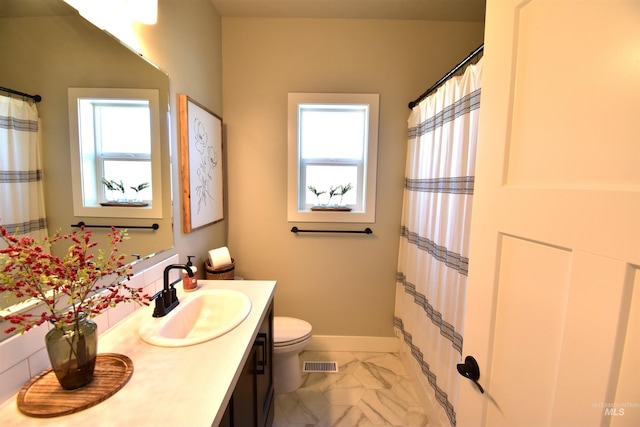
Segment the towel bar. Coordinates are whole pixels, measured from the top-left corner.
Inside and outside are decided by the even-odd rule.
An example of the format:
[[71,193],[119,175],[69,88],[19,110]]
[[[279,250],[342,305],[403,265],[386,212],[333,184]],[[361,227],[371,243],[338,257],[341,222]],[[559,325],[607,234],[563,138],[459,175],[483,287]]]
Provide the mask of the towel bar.
[[[148,229],[159,230],[159,224],[155,223],[150,226],[122,226],[114,225],[113,227],[117,228],[136,229]],[[88,225],[81,221],[76,224],[71,224],[71,227],[75,227],[79,228],[83,227],[92,228],[111,228],[111,225]]]
[[368,227],[363,230],[308,230],[300,229],[294,225],[290,231],[293,233],[342,233],[365,234],[373,234],[372,229]]

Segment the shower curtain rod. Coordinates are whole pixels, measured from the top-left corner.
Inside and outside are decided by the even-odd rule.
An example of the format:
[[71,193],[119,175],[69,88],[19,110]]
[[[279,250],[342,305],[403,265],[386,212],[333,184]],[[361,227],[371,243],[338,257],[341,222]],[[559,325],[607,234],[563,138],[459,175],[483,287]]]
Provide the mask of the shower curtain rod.
[[21,96],[27,97],[33,99],[36,103],[41,101],[42,97],[39,95],[32,95],[7,88],[3,87],[0,86],[0,91],[2,91]]
[[461,62],[457,65],[443,77],[439,80],[432,86],[415,100],[408,103],[409,109],[413,109],[417,104],[428,96],[433,92],[445,82],[461,68],[468,64],[472,60],[480,53],[483,52],[484,44],[482,44],[470,54]]

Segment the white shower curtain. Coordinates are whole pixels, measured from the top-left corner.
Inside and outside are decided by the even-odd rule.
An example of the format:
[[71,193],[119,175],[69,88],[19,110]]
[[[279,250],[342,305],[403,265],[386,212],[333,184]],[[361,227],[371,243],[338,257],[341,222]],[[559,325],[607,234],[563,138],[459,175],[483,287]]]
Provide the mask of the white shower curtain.
[[47,234],[42,175],[41,151],[38,112],[34,102],[8,96],[0,94],[0,223],[12,234],[28,235],[38,240],[42,240]]
[[408,145],[397,279],[394,324],[396,331],[402,342],[401,351],[407,354],[418,371],[421,382],[443,410],[452,426],[456,424],[455,411],[458,395],[459,376],[455,365],[461,361],[462,337],[467,279],[469,242],[481,81],[482,59],[477,64],[468,66],[462,76],[451,78],[434,93],[419,103],[412,111],[409,118]]

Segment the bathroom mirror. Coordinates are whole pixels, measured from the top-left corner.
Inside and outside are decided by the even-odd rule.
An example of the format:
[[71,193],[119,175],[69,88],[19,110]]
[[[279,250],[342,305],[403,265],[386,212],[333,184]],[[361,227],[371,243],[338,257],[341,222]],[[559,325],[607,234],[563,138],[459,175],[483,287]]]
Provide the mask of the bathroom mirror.
[[[173,247],[173,231],[169,134],[169,80],[166,74],[108,34],[82,18],[75,10],[61,0],[0,0],[0,50],[3,54],[0,63],[0,86],[27,93],[41,95],[42,101],[37,104],[41,123],[43,152],[43,168],[47,224],[50,235],[59,230],[65,234],[79,229],[71,225],[83,222],[93,231],[94,239],[105,243],[109,227],[113,225],[128,229],[130,238],[119,249],[134,261]],[[75,217],[73,209],[68,89],[75,88],[129,88],[157,90],[159,98],[160,150],[162,201],[161,216],[154,218]],[[6,306],[4,299],[0,297],[0,310]]]

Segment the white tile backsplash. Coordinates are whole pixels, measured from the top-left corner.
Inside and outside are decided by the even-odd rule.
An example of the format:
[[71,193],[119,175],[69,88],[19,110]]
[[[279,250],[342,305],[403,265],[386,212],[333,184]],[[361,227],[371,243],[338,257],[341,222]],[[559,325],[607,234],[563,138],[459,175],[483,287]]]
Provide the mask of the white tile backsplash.
[[42,348],[28,358],[29,366],[30,376],[33,377],[45,370],[50,369],[51,365],[46,348]]
[[123,303],[116,305],[118,306],[109,309],[106,313],[108,317],[108,324],[110,328],[134,312],[136,307],[136,303]]
[[[12,336],[0,343],[0,366],[5,367],[13,366],[20,362],[44,347],[44,338],[49,329],[47,323],[34,328],[28,332],[21,335],[16,335]],[[0,372],[4,372],[4,368],[0,368]]]
[[25,359],[0,374],[0,401],[4,401],[13,395],[31,378],[30,375],[28,359]]
[[100,334],[109,329],[109,324],[108,311],[110,311],[111,310],[107,310],[107,312],[103,312],[103,313],[97,316],[92,319],[97,325],[98,334]]
[[[44,344],[44,337],[48,331],[48,325],[44,324],[22,335],[16,335],[0,342],[0,403],[14,395],[31,378],[44,370],[49,369],[50,365]],[[150,296],[162,289],[163,271],[166,266],[179,262],[179,255],[174,255],[132,276],[129,286],[143,287]],[[120,304],[93,319],[98,325],[98,333],[101,334],[134,312],[139,306],[135,304]],[[173,274],[174,280],[178,276]],[[98,352],[101,350],[98,343]]]

